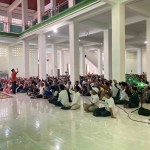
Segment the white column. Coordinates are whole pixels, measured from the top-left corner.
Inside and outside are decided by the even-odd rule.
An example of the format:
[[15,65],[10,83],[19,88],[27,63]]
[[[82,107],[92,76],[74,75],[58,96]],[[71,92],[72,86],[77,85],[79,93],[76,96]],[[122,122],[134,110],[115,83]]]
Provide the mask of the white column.
[[52,44],[52,62],[53,76],[56,77],[57,75],[57,45],[56,44]]
[[150,61],[149,56],[150,58],[150,19],[149,17],[146,21],[146,29],[147,43],[147,49],[146,47],[147,51],[147,56],[146,54],[147,58],[147,60],[146,58],[147,62],[146,65],[147,63],[147,79],[150,83],[150,66],[149,68]]
[[7,17],[5,17],[4,23],[5,21],[4,30],[6,32],[10,32],[10,25],[12,22],[12,12],[8,11],[7,12]]
[[98,75],[102,75],[102,50],[100,49],[98,49]]
[[51,0],[51,7],[54,8],[56,7],[56,0]]
[[25,25],[28,24],[28,0],[22,0],[22,31],[26,30],[25,29]]
[[137,49],[137,74],[142,74],[142,49]]
[[37,0],[37,13],[38,19],[38,23],[42,22],[42,16],[44,13],[45,5],[45,1],[43,0]]
[[74,1],[76,0],[68,0],[69,6],[69,8],[73,6],[74,6]]
[[38,37],[38,41],[39,55],[39,78],[41,79],[45,79],[46,77],[46,38],[44,34],[40,34]]
[[64,51],[61,50],[60,53],[60,75],[65,75],[64,68]]
[[104,63],[105,61],[104,66],[104,76],[105,78],[110,80],[111,78],[112,80],[112,35],[111,30],[104,30]]
[[86,48],[82,47],[80,49],[80,74],[81,76],[85,76],[85,49]]
[[125,81],[125,6],[122,4],[118,3],[112,6],[112,79],[115,79],[119,81]]
[[29,78],[29,42],[27,41],[23,41],[23,73],[25,78]]
[[12,47],[9,46],[7,50],[7,54],[6,52],[7,56],[7,63],[8,69],[9,77],[11,77],[11,69],[13,69],[12,66],[13,57],[12,56]]
[[70,44],[69,42],[70,46],[70,67],[71,73],[70,73],[72,84],[73,85],[77,79],[79,82],[79,40],[78,42],[79,38],[79,31],[78,22],[76,22],[72,21],[71,23],[70,21],[69,27],[69,31],[70,37],[69,35]]

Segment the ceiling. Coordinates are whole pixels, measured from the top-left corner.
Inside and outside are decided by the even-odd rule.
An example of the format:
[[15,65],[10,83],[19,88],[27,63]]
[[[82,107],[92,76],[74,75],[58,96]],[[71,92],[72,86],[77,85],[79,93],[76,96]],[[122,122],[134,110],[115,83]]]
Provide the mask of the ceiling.
[[[111,28],[111,22],[112,24],[111,15],[111,10],[107,10],[107,11],[100,13],[99,14],[94,16],[87,19],[84,18],[83,20],[79,22],[79,44],[80,46],[91,47],[102,47],[103,45],[104,36],[103,31],[99,25],[105,26],[105,24],[110,26],[109,27]],[[125,28],[126,34],[126,47],[141,48],[141,47],[145,48],[146,46],[145,42],[146,40],[146,18],[144,15],[140,14],[135,11],[132,11],[126,8],[125,13],[126,24]],[[52,31],[50,31],[46,33],[46,37],[48,45],[50,45],[50,43],[55,43],[63,48],[69,47],[69,25],[66,25],[59,28],[57,34]],[[38,44],[38,35],[35,35],[29,40],[33,43]],[[144,5],[148,5],[150,2],[150,0],[137,0],[144,3],[140,5],[143,7],[147,7]],[[88,31],[88,36],[87,34]]]
[[150,0],[135,0],[135,1],[128,4],[126,5],[134,5],[143,7],[150,10]]
[[146,34],[146,21],[143,21],[129,25],[126,26],[126,29],[129,29],[136,32],[145,32]]

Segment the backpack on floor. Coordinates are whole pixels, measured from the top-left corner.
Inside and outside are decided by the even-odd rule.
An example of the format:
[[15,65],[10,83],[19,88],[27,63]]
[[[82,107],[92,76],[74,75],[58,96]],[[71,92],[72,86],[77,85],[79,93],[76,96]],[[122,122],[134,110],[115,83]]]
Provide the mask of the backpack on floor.
[[93,112],[93,116],[97,117],[101,116],[101,112],[99,108],[95,109]]
[[138,111],[138,114],[141,115],[146,116],[150,116],[150,110],[146,109],[142,107],[140,107]]

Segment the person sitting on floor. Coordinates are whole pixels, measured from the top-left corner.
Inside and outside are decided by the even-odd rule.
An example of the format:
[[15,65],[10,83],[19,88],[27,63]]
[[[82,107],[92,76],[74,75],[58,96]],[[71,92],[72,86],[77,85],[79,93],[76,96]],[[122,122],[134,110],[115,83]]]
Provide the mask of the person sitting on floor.
[[77,82],[76,80],[75,85],[76,86],[77,86],[81,87],[78,80]]
[[91,96],[91,95],[88,90],[87,85],[88,84],[82,84],[82,89],[81,93],[82,91],[81,95],[84,96]]
[[139,107],[139,99],[137,91],[137,87],[132,87],[131,92],[132,94],[129,100],[130,101],[124,101],[124,107],[127,108],[134,108]]
[[49,84],[47,83],[45,87],[45,93],[43,97],[44,99],[48,99],[48,98],[52,97],[51,84],[50,82]]
[[0,80],[0,91],[3,91],[3,85],[1,79]]
[[105,95],[106,90],[107,91],[110,91],[111,93],[110,84],[109,82],[105,82],[104,85],[100,84],[100,93],[101,91],[100,96],[100,100],[102,100]]
[[53,102],[58,100],[59,92],[59,88],[58,90],[57,86],[51,86],[51,88],[52,96],[48,98],[49,103],[51,103],[52,105]]
[[27,83],[24,83],[23,89],[20,89],[19,92],[22,93],[26,93],[29,89],[29,88]]
[[79,90],[80,92],[80,87],[79,86],[75,86],[74,89],[74,91],[71,90],[69,86],[69,91],[73,96],[73,100],[70,106],[68,107],[63,107],[60,109],[68,109],[75,110],[80,108],[80,103],[79,105],[80,101],[81,96],[80,98],[80,94]]
[[92,112],[96,109],[98,108],[98,103],[99,99],[98,94],[99,91],[98,88],[93,87],[91,92],[90,90],[90,86],[88,82],[88,91],[90,92],[91,96],[90,100],[91,104],[84,103],[83,106],[85,111],[88,112]]
[[44,95],[45,91],[44,87],[44,83],[42,82],[41,81],[38,94],[36,95],[31,96],[31,98],[42,98]]
[[111,118],[117,118],[114,116],[115,112],[115,106],[114,99],[112,97],[112,92],[108,91],[109,92],[105,92],[104,101],[105,99],[105,107],[100,108],[96,109],[93,113],[93,115],[97,116],[94,114],[95,113],[98,111],[100,112],[100,116],[103,117],[111,116]]
[[53,101],[53,104],[56,106],[64,106],[68,107],[69,105],[69,100],[67,91],[65,90],[65,86],[61,84],[60,86],[60,90],[61,92],[59,94],[58,100],[57,101]]
[[124,101],[129,101],[129,98],[127,93],[126,90],[127,83],[126,82],[123,82],[119,83],[121,91],[120,89],[120,95],[119,100],[115,101],[116,104],[124,104]]
[[143,94],[142,101],[148,103],[150,103],[150,87],[148,86],[147,85],[143,91]]

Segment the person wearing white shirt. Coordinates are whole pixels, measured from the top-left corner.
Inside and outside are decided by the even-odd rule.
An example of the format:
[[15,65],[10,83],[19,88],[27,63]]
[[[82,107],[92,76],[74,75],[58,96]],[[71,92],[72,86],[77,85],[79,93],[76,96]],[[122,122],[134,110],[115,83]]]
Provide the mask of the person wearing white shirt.
[[120,92],[120,98],[118,102],[120,104],[124,104],[124,101],[129,101],[129,98],[127,92],[126,94],[126,89],[127,83],[123,82],[122,82],[120,84],[121,91]]
[[74,86],[79,86],[81,89],[81,86],[79,85],[79,81],[76,81]]
[[115,98],[114,96],[115,102],[115,104],[124,104],[124,101],[129,101],[129,97],[126,91],[127,83],[125,82],[120,82],[119,85],[119,87],[116,80],[114,80],[115,86],[118,90],[117,96]]
[[44,94],[45,90],[44,87],[44,83],[42,82],[40,82],[39,92],[38,95],[31,96],[30,98],[34,99],[35,98],[42,98]]
[[87,112],[92,112],[96,109],[98,108],[99,98],[97,93],[99,92],[98,88],[94,87],[93,87],[91,92],[90,90],[90,86],[88,83],[88,89],[91,94],[91,96],[90,100],[91,104],[84,103],[83,106],[84,110]]
[[116,118],[115,115],[115,105],[114,101],[112,97],[112,92],[109,91],[105,93],[105,98],[104,96],[105,103],[105,107],[99,108],[97,109],[99,110],[101,115],[100,116],[104,117],[111,116],[111,118]]
[[80,108],[80,101],[81,97],[79,91],[80,91],[80,87],[79,86],[75,86],[74,89],[74,91],[71,90],[69,86],[69,92],[73,95],[73,99],[72,102],[69,107],[62,107],[61,109],[67,110],[68,109],[75,110]]
[[66,108],[69,104],[69,101],[68,94],[66,90],[63,89],[65,89],[64,85],[60,85],[60,88],[61,92],[59,94],[58,101],[55,101],[52,103],[56,106],[66,106]]

